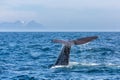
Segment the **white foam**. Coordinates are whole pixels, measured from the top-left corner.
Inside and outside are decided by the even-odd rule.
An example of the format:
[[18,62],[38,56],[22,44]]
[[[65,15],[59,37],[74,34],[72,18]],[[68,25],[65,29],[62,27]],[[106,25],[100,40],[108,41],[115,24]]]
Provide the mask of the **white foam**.
[[81,65],[86,66],[97,66],[101,64],[96,63],[80,63]]
[[110,66],[115,67],[116,67],[120,68],[120,65],[115,64],[111,63],[107,63],[106,66],[112,67]]
[[76,62],[70,62],[69,65],[78,65],[80,63]]
[[54,68],[63,68],[68,66],[62,65],[56,65],[58,66],[54,66],[50,67],[53,69]]
[[70,62],[69,65],[58,65],[50,67],[52,68],[69,68],[73,66],[79,65],[79,63],[77,62]]
[[111,63],[109,63],[105,65],[109,66],[114,66],[116,64]]
[[101,65],[108,67],[112,66],[113,67],[120,67],[120,65],[118,65],[111,63],[102,64],[98,63],[82,63],[74,62],[70,62],[69,65],[65,66],[67,65],[60,65],[50,67],[52,68],[70,68],[74,66],[92,66],[90,67],[95,66],[103,66]]

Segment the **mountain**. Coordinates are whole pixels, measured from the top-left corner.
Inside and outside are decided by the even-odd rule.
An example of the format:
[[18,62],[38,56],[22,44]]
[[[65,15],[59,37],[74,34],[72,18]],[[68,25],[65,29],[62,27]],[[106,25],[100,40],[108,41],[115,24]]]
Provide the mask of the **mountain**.
[[36,22],[32,20],[33,21],[28,22],[26,26],[31,27],[38,27],[43,26],[41,24]]
[[43,26],[39,23],[33,20],[31,21],[27,23],[26,23],[22,21],[10,22],[4,22],[0,23],[0,27],[5,28],[13,28],[18,27],[16,28],[21,27],[28,27],[29,28],[34,27],[32,28],[36,27],[40,27]]

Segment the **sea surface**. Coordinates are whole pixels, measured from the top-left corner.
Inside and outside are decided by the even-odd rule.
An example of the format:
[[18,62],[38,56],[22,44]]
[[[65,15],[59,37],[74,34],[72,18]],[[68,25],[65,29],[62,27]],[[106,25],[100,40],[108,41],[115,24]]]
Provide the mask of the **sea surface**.
[[[0,35],[0,80],[120,80],[120,32],[1,32]],[[80,45],[76,45],[72,46],[71,51],[70,58],[70,62],[68,66],[52,66],[55,62],[63,46],[62,44],[54,43],[51,41],[54,39],[71,40],[84,37],[88,37],[89,36],[98,36],[98,39],[97,39],[86,44]]]

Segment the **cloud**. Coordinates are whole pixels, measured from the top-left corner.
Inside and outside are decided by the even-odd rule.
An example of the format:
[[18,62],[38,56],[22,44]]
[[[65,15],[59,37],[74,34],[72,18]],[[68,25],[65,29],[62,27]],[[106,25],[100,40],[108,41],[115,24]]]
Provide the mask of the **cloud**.
[[[112,25],[113,26],[115,26],[117,24],[118,27],[120,24],[118,21],[120,21],[120,4],[119,6],[120,0],[33,0],[23,0],[25,1],[19,0],[1,0],[0,7],[0,21],[7,21],[24,20],[26,21],[35,20],[43,24],[43,25],[50,26],[54,28],[56,28],[53,26],[57,26],[59,28],[67,26],[68,30],[70,25],[70,27],[75,26],[85,26],[86,28],[94,26],[106,26],[108,27]],[[79,29],[81,29],[80,27]]]
[[[38,6],[39,5],[41,5],[48,8],[55,8],[70,9],[80,9],[84,8],[82,9],[89,8],[96,8],[109,9],[107,8],[111,9],[115,8],[120,9],[119,1],[120,2],[119,0],[43,0],[45,1],[42,0],[38,2]],[[33,2],[36,4],[37,4],[37,3]]]
[[14,9],[16,7],[21,7],[26,6],[24,7],[29,6],[30,8],[30,6],[34,7],[33,6],[41,7],[39,6],[46,8],[50,8],[48,9],[53,8],[55,8],[58,9],[56,8],[60,9],[58,8],[65,9],[80,9],[91,8],[95,8],[110,9],[120,9],[120,4],[119,6],[120,1],[118,0],[34,0],[36,1],[30,0],[24,0],[26,1],[18,0],[11,0],[7,1],[9,0],[3,0],[5,1],[2,0],[1,4],[5,6],[6,6],[10,7]]
[[29,20],[29,21],[37,17],[37,16],[38,15],[33,12],[26,11],[28,12],[20,11],[15,11],[3,10],[2,12],[1,10],[0,16],[0,20],[3,21],[9,21],[22,20]]

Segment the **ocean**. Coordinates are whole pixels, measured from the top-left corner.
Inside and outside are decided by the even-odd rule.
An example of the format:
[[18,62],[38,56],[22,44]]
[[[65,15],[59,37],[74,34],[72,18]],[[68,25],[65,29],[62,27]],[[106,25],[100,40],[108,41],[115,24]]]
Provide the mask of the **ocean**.
[[[120,32],[0,32],[0,80],[120,80]],[[62,44],[57,43],[53,43],[52,40],[54,39],[71,40],[84,37],[88,37],[89,36],[98,36],[98,39],[97,39],[86,44],[72,46],[71,50],[70,59],[70,63],[68,66],[52,67],[52,66],[55,62],[63,46]]]

